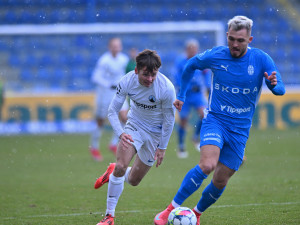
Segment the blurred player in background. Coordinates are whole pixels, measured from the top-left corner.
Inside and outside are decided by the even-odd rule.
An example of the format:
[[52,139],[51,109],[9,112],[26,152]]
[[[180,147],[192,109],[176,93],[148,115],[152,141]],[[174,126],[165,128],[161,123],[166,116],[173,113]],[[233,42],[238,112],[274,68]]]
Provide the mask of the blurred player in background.
[[4,102],[4,85],[1,79],[0,80],[0,122],[2,119],[2,113]]
[[128,63],[126,67],[126,73],[127,73],[135,69],[136,65],[136,57],[138,52],[136,48],[131,48],[129,52],[129,54],[130,58]]
[[285,88],[278,70],[271,57],[264,52],[256,48],[252,48],[248,47],[253,38],[251,35],[253,21],[246,17],[242,16],[237,16],[229,20],[227,36],[228,47],[222,46],[213,48],[195,56],[189,60],[183,72],[180,91],[174,104],[179,111],[180,111],[185,100],[186,92],[196,69],[202,70],[207,68],[211,69],[213,73],[212,82],[212,90],[209,99],[208,109],[201,128],[200,159],[199,165],[197,165],[186,174],[177,193],[169,206],[154,218],[155,225],[163,225],[167,224],[167,219],[171,210],[179,206],[200,187],[204,179],[213,171],[215,171],[212,180],[204,190],[201,198],[193,210],[198,219],[198,224],[200,224],[200,215],[218,199],[222,194],[230,178],[239,168],[242,162],[245,149],[256,105],[259,99],[264,77],[266,84],[273,94],[282,96],[285,92]]
[[[120,138],[117,151],[117,159],[116,163],[111,163],[105,173],[96,181],[95,186],[96,189],[108,182],[107,203],[106,215],[102,221],[97,225],[114,225],[115,209],[124,187],[124,181],[133,186],[137,186],[157,160],[156,168],[162,163],[165,153],[173,128],[175,120],[175,107],[173,106],[176,96],[175,89],[171,81],[158,71],[161,65],[161,59],[155,51],[147,49],[139,53],[136,59],[137,65],[134,71],[130,72],[123,77],[118,86],[116,94],[110,104],[108,118],[115,132]],[[118,118],[118,114],[125,100],[127,95],[130,99],[132,104],[128,113],[128,120],[123,130]],[[136,157],[133,163],[132,167],[128,167],[131,161],[136,154]]]
[[[186,132],[189,120],[189,115],[193,107],[197,112],[198,116],[198,120],[196,124],[192,140],[197,150],[200,150],[200,131],[204,114],[204,110],[207,106],[207,98],[206,94],[208,95],[210,91],[210,86],[211,74],[210,70],[206,70],[200,71],[201,70],[196,70],[193,78],[188,88],[186,95],[186,100],[179,114],[178,137],[179,144],[179,148],[176,155],[180,158],[185,158],[188,156],[188,152],[186,150],[185,142]],[[185,56],[179,58],[176,62],[176,69],[177,71],[175,79],[175,86],[178,94],[180,88],[181,78],[184,67],[189,59],[196,55],[199,50],[199,42],[195,39],[188,39],[185,44]]]
[[[97,85],[95,101],[95,115],[97,124],[97,128],[94,130],[92,132],[90,140],[90,151],[92,156],[95,160],[99,161],[103,160],[99,147],[100,145],[99,141],[102,135],[104,125],[107,117],[108,109],[110,103],[115,93],[116,87],[121,78],[125,74],[125,69],[129,60],[127,55],[122,53],[122,43],[120,38],[112,38],[109,42],[108,47],[109,51],[103,54],[99,59],[92,75],[92,81]],[[119,114],[120,118],[122,124],[125,124],[127,119],[127,112],[129,107],[127,102],[125,102]],[[110,143],[109,148],[114,154],[116,153],[117,145],[119,137],[114,134]]]

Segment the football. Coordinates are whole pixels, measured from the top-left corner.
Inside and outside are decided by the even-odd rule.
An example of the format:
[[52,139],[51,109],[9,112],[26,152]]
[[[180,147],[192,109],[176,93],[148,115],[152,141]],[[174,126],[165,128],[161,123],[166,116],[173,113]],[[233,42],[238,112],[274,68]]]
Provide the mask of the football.
[[169,215],[168,220],[168,225],[196,225],[197,223],[197,218],[193,211],[189,208],[185,207],[179,207],[174,209],[173,209]]

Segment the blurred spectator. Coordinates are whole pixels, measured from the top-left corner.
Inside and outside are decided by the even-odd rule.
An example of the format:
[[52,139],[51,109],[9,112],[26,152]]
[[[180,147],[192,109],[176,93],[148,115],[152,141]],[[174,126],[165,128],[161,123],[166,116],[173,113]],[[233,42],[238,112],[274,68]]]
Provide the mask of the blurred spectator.
[[[209,94],[210,88],[210,84],[211,74],[210,70],[206,70],[202,71],[197,70],[190,85],[186,95],[186,101],[182,108],[181,112],[179,112],[178,138],[179,144],[179,148],[176,155],[180,158],[186,158],[188,155],[185,144],[186,131],[189,119],[189,115],[193,107],[197,112],[199,118],[195,126],[194,133],[192,139],[197,150],[200,151],[200,131],[202,123],[202,119],[204,116],[204,110],[207,106],[207,98],[205,94],[206,90]],[[199,42],[195,39],[188,39],[185,44],[185,55],[177,59],[176,64],[176,68],[177,72],[175,76],[175,85],[178,93],[180,85],[181,78],[184,67],[188,60],[197,54],[199,50]]]
[[[115,93],[117,85],[120,79],[125,73],[125,69],[129,60],[127,55],[121,52],[122,50],[122,42],[120,38],[113,38],[109,40],[108,48],[109,50],[100,57],[94,70],[92,76],[92,81],[97,85],[95,103],[95,116],[97,124],[97,128],[92,131],[90,141],[90,151],[92,156],[95,160],[99,161],[103,160],[99,147],[100,145],[99,141],[102,135],[103,129],[104,124],[107,117],[108,109],[110,103]],[[125,102],[119,114],[121,121],[124,125],[127,119],[128,104],[129,103]],[[110,142],[109,148],[115,155],[119,138],[119,137],[114,134]]]
[[130,59],[126,67],[126,73],[127,73],[135,69],[136,65],[136,57],[138,52],[136,48],[131,48],[129,52]]

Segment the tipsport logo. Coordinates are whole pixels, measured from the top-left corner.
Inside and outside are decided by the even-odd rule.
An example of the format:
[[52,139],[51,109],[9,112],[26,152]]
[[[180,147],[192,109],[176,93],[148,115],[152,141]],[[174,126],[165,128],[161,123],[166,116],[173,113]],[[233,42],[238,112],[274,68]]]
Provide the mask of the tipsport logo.
[[251,107],[243,108],[234,108],[230,106],[225,105],[221,105],[221,111],[226,111],[230,113],[238,113],[236,114],[246,113],[251,111]]

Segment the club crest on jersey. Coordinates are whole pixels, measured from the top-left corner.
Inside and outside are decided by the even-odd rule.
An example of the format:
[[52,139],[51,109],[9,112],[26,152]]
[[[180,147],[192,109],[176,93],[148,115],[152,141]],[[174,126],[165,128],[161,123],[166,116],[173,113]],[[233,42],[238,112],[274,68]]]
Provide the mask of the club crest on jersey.
[[249,65],[248,68],[248,73],[249,75],[253,75],[254,73],[254,67],[251,65]]
[[151,95],[150,95],[148,99],[149,99],[150,102],[154,103],[156,100],[155,96]]

